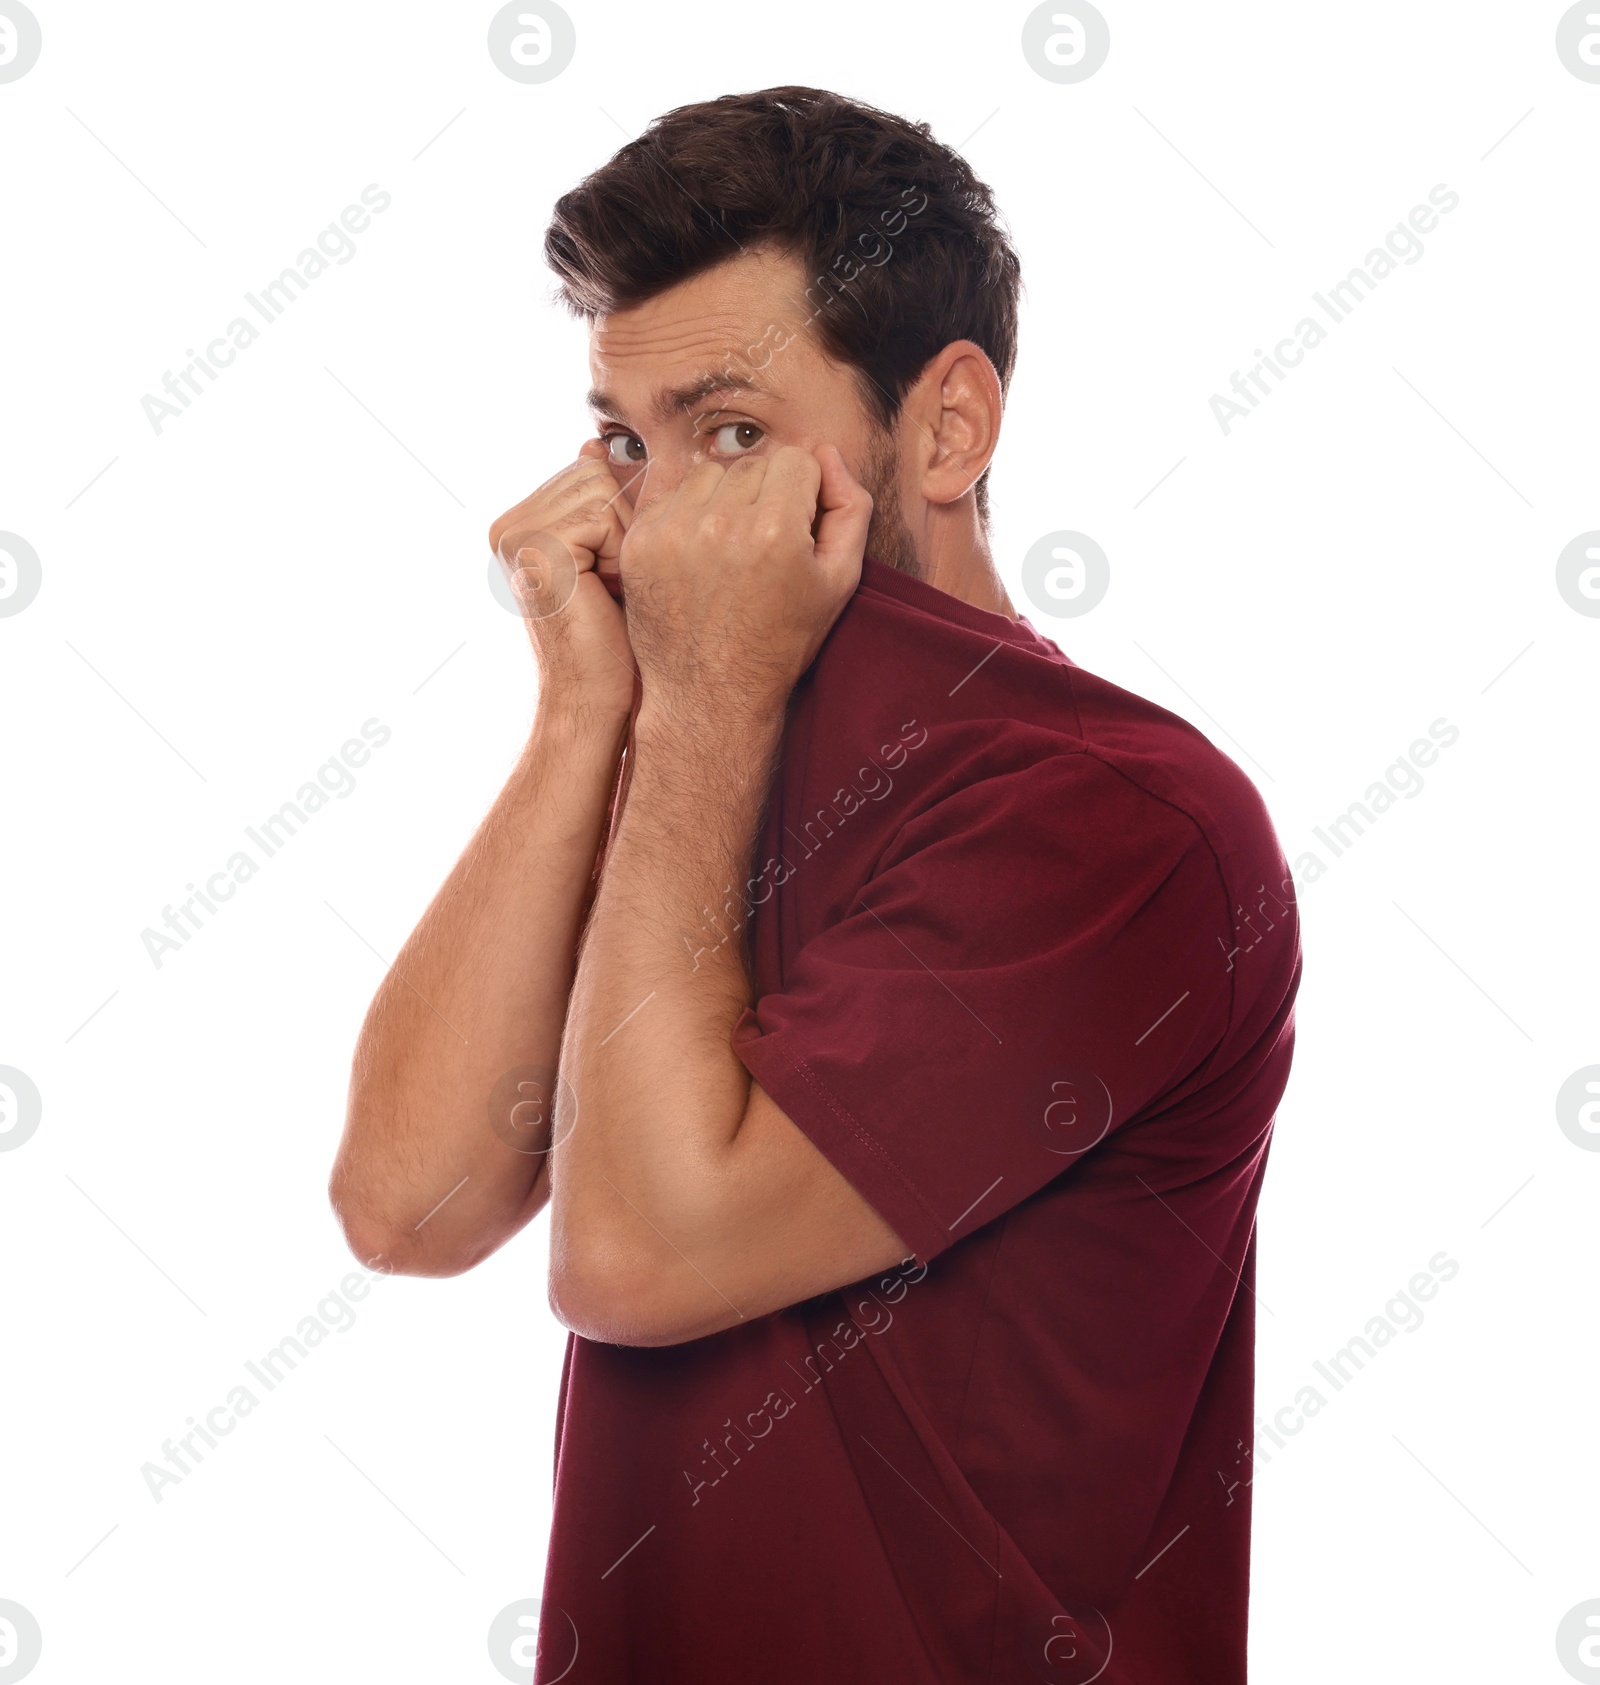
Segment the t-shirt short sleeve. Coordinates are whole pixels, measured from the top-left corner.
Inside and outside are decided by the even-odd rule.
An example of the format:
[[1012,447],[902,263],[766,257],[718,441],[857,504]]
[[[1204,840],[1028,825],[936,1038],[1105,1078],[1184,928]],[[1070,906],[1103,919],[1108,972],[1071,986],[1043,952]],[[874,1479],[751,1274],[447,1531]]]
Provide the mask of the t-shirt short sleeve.
[[1111,1135],[1154,1111],[1209,1062],[1227,1032],[1232,999],[1227,896],[1215,857],[1194,820],[1094,754],[1076,750],[970,783],[927,806],[900,827],[850,907],[785,961],[783,990],[762,995],[736,1026],[733,1047],[758,1082],[924,1262],[1081,1164]]

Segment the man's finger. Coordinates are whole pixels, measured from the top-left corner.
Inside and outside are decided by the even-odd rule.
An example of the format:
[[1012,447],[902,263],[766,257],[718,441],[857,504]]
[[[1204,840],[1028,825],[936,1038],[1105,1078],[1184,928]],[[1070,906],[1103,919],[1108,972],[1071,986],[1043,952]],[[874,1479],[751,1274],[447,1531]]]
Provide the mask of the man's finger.
[[619,465],[613,462],[608,444],[599,438],[590,438],[579,448],[579,460],[593,460],[601,464],[616,488],[608,498],[625,533],[631,523],[634,511],[628,495],[640,482],[645,471],[645,464]]
[[818,495],[821,481],[820,466],[812,452],[798,447],[784,447],[773,454],[769,461],[761,492],[763,501],[781,502],[792,505],[798,510],[801,522],[809,531],[818,509]]
[[695,464],[684,476],[674,494],[674,502],[681,507],[693,507],[705,504],[715,495],[721,484],[725,471],[721,464],[707,460]]
[[769,466],[768,459],[755,456],[737,458],[723,470],[720,482],[713,491],[716,502],[724,504],[752,504],[761,496]]
[[760,502],[764,510],[782,510],[780,518],[796,535],[811,534],[819,511],[818,495],[821,481],[820,466],[811,451],[798,447],[784,447],[772,455],[762,486]]
[[[497,518],[490,528],[490,546],[498,552],[504,535],[512,527],[532,525],[537,528],[548,526],[553,518],[593,500],[597,491],[601,491],[601,502],[616,493],[616,481],[605,456],[581,447],[577,458],[550,477],[525,498]],[[629,516],[625,513],[622,517],[625,526]],[[600,441],[586,442],[598,446]]]
[[538,549],[554,543],[569,551],[579,572],[598,565],[602,571],[615,571],[614,565],[627,532],[622,500],[602,502],[600,497],[610,478],[599,478],[586,486],[577,486],[565,504],[528,511],[519,519],[509,520],[498,532],[494,550],[504,564],[515,569],[518,550],[531,544]]
[[817,501],[819,513],[814,541],[815,555],[826,571],[842,584],[858,578],[873,507],[871,495],[853,476],[835,445],[818,446],[815,455],[821,473]]

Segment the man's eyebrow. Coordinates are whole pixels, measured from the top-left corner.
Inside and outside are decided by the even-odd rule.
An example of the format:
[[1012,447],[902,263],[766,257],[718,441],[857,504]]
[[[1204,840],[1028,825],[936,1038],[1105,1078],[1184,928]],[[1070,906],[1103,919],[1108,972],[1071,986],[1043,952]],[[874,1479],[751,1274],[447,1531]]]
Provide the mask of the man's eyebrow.
[[[658,393],[650,405],[655,419],[664,423],[689,410],[708,397],[719,394],[735,395],[766,394],[768,390],[752,379],[744,378],[726,370],[705,372],[682,385]],[[622,420],[627,419],[623,407],[609,394],[599,388],[589,391],[586,402],[592,412]]]

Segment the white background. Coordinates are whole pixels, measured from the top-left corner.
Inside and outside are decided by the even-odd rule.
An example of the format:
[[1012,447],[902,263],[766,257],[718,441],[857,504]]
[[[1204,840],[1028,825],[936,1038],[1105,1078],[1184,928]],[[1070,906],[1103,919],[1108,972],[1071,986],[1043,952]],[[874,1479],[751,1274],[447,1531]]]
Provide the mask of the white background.
[[[995,187],[1025,265],[1022,351],[992,485],[997,561],[1020,608],[1020,558],[1047,531],[1086,531],[1110,556],[1111,590],[1087,617],[1036,622],[1084,665],[1190,718],[1259,781],[1291,862],[1315,847],[1329,870],[1306,885],[1298,1050],[1260,1210],[1259,1404],[1276,1408],[1442,1249],[1461,1273],[1256,1479],[1252,1662],[1259,1681],[1557,1681],[1556,1623],[1600,1587],[1592,1540],[1596,1157],[1557,1129],[1557,1087],[1596,1061],[1595,680],[1599,627],[1556,593],[1557,552],[1600,522],[1595,173],[1600,90],[1562,67],[1546,3],[1226,7],[1108,1],[1110,59],[1083,84],[1048,83],[1021,56],[1022,7],[570,5],[577,57],[547,85],[511,82],[485,51],[490,5],[36,6],[44,55],[0,94],[0,520],[43,558],[38,600],[0,625],[7,875],[0,1063],[24,1069],[44,1095],[38,1133],[0,1161],[7,1463],[0,1587],[44,1628],[38,1681],[490,1681],[489,1620],[541,1586],[562,1333],[544,1303],[544,1219],[466,1278],[387,1282],[159,1505],[139,1473],[353,1268],[324,1197],[356,1028],[385,967],[504,780],[534,704],[525,633],[487,590],[487,523],[569,458],[586,432],[584,333],[552,305],[540,240],[552,201],[668,105],[783,82],[819,83],[925,120]],[[139,404],[374,181],[394,200],[330,272],[159,436]],[[139,939],[373,716],[393,730],[358,779],[158,970]],[[1441,182],[1461,203],[1271,397],[1224,436],[1208,404]],[[1461,732],[1425,779],[1338,860],[1313,838],[1441,716]]]

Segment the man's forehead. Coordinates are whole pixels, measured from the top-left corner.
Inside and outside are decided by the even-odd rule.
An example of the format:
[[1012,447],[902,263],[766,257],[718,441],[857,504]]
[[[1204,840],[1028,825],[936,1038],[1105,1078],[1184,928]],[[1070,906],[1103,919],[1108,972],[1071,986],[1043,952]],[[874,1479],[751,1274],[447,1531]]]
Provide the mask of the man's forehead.
[[717,266],[635,306],[597,317],[590,330],[590,361],[597,394],[649,401],[664,393],[679,395],[697,387],[703,397],[713,390],[773,392],[770,365],[779,346],[794,351],[810,338],[799,264],[791,258],[753,252]]
[[596,318],[590,334],[590,362],[596,369],[655,372],[748,364],[750,350],[765,330],[758,313],[748,315],[735,310],[696,308],[692,301],[673,301],[666,295],[634,308]]
[[677,297],[683,288],[675,288],[632,308],[597,317],[589,332],[589,358],[607,364],[642,361],[715,362],[730,347],[751,343],[751,328],[759,336],[763,325],[760,308],[746,311],[709,298]]

